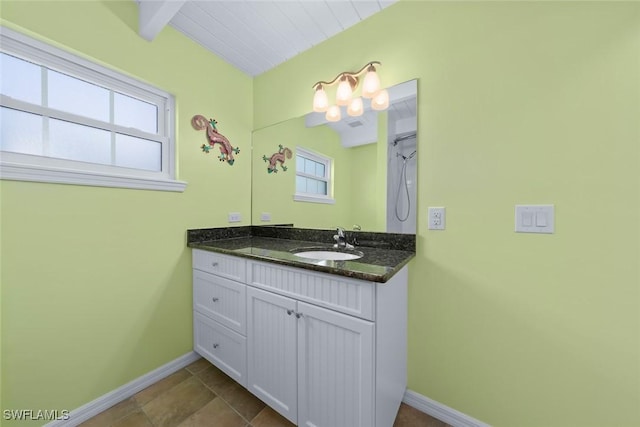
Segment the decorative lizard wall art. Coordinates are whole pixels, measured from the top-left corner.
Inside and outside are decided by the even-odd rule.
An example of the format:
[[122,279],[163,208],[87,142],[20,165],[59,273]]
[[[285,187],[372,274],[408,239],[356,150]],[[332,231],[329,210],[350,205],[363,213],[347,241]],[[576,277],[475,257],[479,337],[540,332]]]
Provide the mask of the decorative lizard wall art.
[[226,161],[229,165],[233,165],[235,161],[233,154],[237,154],[241,151],[238,147],[234,148],[225,136],[218,132],[216,125],[218,122],[214,119],[207,120],[203,115],[194,115],[191,121],[192,126],[197,130],[201,130],[206,129],[206,135],[208,143],[201,146],[202,151],[208,154],[211,148],[215,147],[215,144],[219,144],[220,155],[218,157],[220,161]]
[[269,164],[267,169],[268,173],[278,173],[277,164],[279,162],[283,171],[287,171],[288,167],[284,166],[285,160],[285,156],[288,160],[292,158],[292,150],[279,144],[279,151],[268,157],[265,155],[263,155],[263,160]]

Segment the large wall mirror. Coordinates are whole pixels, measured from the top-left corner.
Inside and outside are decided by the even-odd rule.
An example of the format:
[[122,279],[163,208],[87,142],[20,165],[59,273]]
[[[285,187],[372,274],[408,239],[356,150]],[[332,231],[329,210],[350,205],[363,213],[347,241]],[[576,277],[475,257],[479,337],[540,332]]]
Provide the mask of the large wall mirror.
[[254,131],[252,138],[252,225],[275,225],[292,224],[296,227],[328,229],[340,226],[348,230],[357,229],[368,231],[416,234],[417,160],[417,80],[412,80],[389,88],[390,106],[384,111],[366,110],[362,116],[348,117],[344,111],[342,121],[328,123],[321,112],[294,118]]

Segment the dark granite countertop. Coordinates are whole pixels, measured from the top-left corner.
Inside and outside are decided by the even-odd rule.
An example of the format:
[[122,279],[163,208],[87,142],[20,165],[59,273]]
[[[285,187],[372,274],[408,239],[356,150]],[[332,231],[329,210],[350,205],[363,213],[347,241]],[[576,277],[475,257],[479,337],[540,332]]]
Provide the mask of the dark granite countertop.
[[[350,261],[340,261],[305,259],[297,256],[292,252],[304,248],[320,248],[332,250],[332,235],[336,232],[329,230],[313,230],[285,228],[252,226],[211,229],[188,230],[188,247],[285,265],[358,279],[382,283],[386,282],[415,256],[415,236],[384,233],[368,233],[360,232],[347,234],[368,243],[372,246],[359,245],[355,249],[363,253],[362,258]],[[301,238],[310,240],[296,240]]]

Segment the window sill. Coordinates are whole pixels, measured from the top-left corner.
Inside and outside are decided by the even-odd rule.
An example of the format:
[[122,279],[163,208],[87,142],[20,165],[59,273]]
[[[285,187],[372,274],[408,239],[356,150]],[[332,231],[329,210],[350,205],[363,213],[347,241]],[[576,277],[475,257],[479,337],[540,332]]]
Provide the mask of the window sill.
[[325,197],[316,197],[308,195],[296,194],[293,197],[294,201],[305,202],[315,203],[330,204],[335,204],[335,200],[333,198]]
[[163,191],[183,192],[187,186],[187,182],[160,178],[153,178],[122,175],[100,172],[73,170],[53,167],[29,165],[0,161],[0,180],[10,180],[65,184],[107,187],[137,189]]

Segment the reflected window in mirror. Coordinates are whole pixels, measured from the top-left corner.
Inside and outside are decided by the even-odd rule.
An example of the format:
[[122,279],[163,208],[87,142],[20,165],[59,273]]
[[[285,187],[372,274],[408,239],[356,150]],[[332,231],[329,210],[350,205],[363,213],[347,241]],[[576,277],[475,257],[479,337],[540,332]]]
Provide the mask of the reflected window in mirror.
[[332,175],[333,160],[330,158],[320,153],[311,151],[302,147],[297,147],[295,159],[296,165],[296,187],[294,197],[296,201],[333,204],[335,202],[332,195],[332,183],[331,179]]

